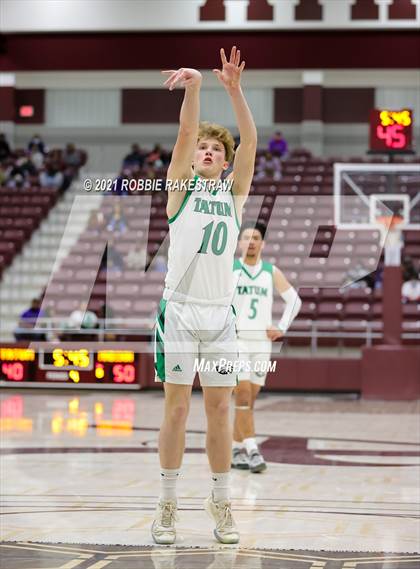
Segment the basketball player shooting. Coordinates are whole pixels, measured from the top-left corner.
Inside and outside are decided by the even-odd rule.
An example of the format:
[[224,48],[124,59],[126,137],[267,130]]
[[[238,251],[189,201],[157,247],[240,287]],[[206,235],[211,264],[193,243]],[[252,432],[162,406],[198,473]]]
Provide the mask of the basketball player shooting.
[[[196,373],[195,362],[206,356],[211,366],[199,372],[207,420],[206,449],[211,470],[212,492],[203,505],[215,523],[214,535],[220,543],[238,543],[239,534],[232,516],[229,487],[229,473],[231,465],[232,434],[229,416],[230,399],[238,377],[232,366],[222,366],[219,361],[237,360],[237,344],[234,313],[231,304],[234,290],[232,270],[244,203],[248,195],[253,175],[257,142],[256,126],[241,87],[241,78],[245,65],[240,59],[240,51],[233,47],[228,61],[222,48],[220,52],[222,68],[213,70],[229,96],[235,115],[241,141],[234,156],[234,141],[230,132],[219,124],[199,123],[201,75],[197,70],[188,68],[164,71],[168,76],[165,85],[170,91],[179,85],[185,89],[178,134],[167,176],[168,197],[167,206],[170,242],[164,294],[159,307],[155,331],[155,380],[164,382],[165,408],[159,439],[159,451],[161,470],[161,491],[152,530],[153,540],[159,544],[173,544],[176,538],[177,497],[176,484],[180,471],[185,445],[185,427],[189,409],[193,381]],[[218,182],[234,157],[233,170],[226,179],[232,181],[231,190],[200,191],[201,182]],[[186,180],[190,183],[188,189],[182,185]]]

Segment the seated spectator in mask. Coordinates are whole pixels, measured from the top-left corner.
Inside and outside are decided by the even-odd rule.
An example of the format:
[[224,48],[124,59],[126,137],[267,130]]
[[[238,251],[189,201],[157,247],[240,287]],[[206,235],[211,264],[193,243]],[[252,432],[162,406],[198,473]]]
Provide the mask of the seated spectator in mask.
[[78,169],[82,163],[82,156],[79,150],[77,150],[74,144],[68,143],[66,146],[62,156],[62,160],[65,166],[75,168],[73,169]]
[[145,155],[141,150],[138,144],[133,144],[131,147],[131,152],[124,157],[123,164],[123,169],[137,167],[142,169],[145,159]]
[[63,173],[56,169],[55,165],[48,163],[45,170],[40,174],[39,179],[41,187],[50,188],[54,188],[58,190],[62,188],[64,180]]
[[31,138],[31,139],[28,144],[28,148],[29,152],[31,152],[35,150],[37,150],[43,154],[46,154],[47,151],[46,146],[40,135],[36,134]]
[[8,142],[4,133],[0,133],[0,162],[4,161],[5,160],[11,156],[11,151],[10,146]]
[[403,283],[402,288],[402,302],[411,302],[420,301],[420,281],[418,275],[414,269],[413,269],[411,273],[407,275],[408,279]]
[[268,148],[270,153],[274,156],[284,157],[288,151],[288,146],[286,141],[283,137],[282,133],[278,130],[271,139],[269,143],[269,147]]
[[34,298],[29,309],[20,314],[20,319],[18,325],[18,329],[14,333],[16,340],[46,340],[45,334],[41,333],[30,333],[26,334],[22,329],[31,329],[35,328],[38,318],[42,318],[44,316],[44,312],[41,309],[41,300],[37,298]]

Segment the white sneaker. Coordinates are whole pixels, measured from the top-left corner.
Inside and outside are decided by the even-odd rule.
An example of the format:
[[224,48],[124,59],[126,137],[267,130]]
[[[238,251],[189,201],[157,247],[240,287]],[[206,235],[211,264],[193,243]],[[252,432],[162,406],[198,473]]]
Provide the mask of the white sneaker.
[[267,466],[262,455],[257,451],[253,451],[249,457],[249,467],[251,472],[254,473],[258,473],[262,472],[267,469]]
[[244,470],[248,470],[249,468],[249,463],[248,456],[245,450],[244,449],[234,448],[232,452],[232,456],[231,467],[234,468]]
[[177,519],[177,505],[176,501],[166,500],[168,501],[160,501],[157,506],[155,519],[153,522],[151,530],[152,536],[156,543],[162,545],[169,545],[174,543],[176,538],[175,522]]
[[204,505],[206,511],[211,518],[213,518],[216,523],[216,527],[214,530],[214,535],[219,542],[225,544],[235,544],[239,542],[239,534],[232,516],[231,505],[230,501],[223,501],[215,502],[212,495],[205,500]]

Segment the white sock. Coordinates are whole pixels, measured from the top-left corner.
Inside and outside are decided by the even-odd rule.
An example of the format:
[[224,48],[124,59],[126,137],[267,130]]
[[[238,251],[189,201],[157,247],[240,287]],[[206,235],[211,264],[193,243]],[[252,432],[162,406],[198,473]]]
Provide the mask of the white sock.
[[234,441],[234,439],[232,443],[232,448],[242,450],[244,447],[243,442]]
[[258,447],[255,438],[245,438],[243,442],[247,451],[248,455],[252,454],[254,452],[258,452]]
[[230,496],[230,471],[225,473],[212,473],[212,490],[213,500],[217,502],[223,500],[229,500]]
[[177,498],[176,493],[176,484],[179,477],[180,471],[179,469],[161,469],[160,482],[160,501],[165,501],[169,500],[176,501]]

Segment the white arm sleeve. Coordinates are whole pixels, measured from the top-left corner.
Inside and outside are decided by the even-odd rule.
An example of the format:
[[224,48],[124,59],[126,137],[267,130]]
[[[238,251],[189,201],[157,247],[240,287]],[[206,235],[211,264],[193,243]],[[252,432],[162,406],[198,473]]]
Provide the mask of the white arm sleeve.
[[285,308],[282,317],[279,322],[277,327],[285,334],[299,312],[302,305],[302,302],[296,291],[293,286],[291,287],[281,294],[282,299],[285,301]]

